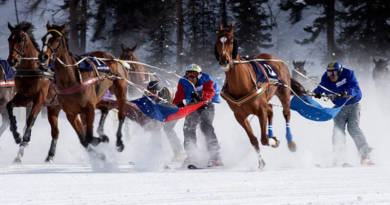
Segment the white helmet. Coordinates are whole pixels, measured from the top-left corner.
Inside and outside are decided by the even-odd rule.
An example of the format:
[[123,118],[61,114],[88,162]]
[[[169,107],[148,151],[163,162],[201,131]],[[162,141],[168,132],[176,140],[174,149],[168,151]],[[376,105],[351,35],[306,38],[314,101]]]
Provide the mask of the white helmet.
[[202,70],[200,66],[196,64],[192,64],[186,67],[186,72],[190,71],[188,72],[191,72],[192,71],[200,73],[202,72]]

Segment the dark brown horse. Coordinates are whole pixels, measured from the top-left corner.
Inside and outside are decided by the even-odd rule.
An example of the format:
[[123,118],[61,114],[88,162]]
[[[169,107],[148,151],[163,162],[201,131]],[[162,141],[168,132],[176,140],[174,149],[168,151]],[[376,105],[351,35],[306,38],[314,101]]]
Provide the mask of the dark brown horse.
[[[50,63],[54,61],[54,67],[56,75],[56,89],[58,93],[58,101],[62,108],[66,114],[68,120],[75,130],[82,144],[86,149],[90,143],[95,146],[105,139],[93,137],[93,125],[95,114],[94,110],[105,94],[108,89],[115,94],[117,100],[118,106],[119,124],[116,136],[117,136],[116,146],[118,151],[123,151],[124,147],[122,140],[122,126],[125,119],[126,90],[127,84],[123,79],[128,79],[127,72],[123,65],[116,61],[106,61],[106,63],[112,73],[114,73],[118,78],[107,73],[95,71],[81,71],[75,66],[64,66],[67,65],[72,65],[76,62],[69,50],[67,45],[67,41],[64,35],[66,27],[66,22],[63,26],[50,25],[49,21],[46,26],[48,32],[42,38],[43,48],[38,57],[42,66],[46,66]],[[99,58],[115,59],[116,57],[111,54],[99,51],[89,53]],[[85,119],[85,129],[78,116],[80,113]]]
[[373,57],[373,62],[375,63],[375,67],[373,70],[373,79],[375,83],[376,91],[376,95],[380,104],[381,108],[382,106],[386,112],[390,111],[389,105],[388,107],[387,103],[390,98],[390,72],[388,68],[387,67],[389,63],[390,59],[381,59],[377,60]]
[[6,108],[6,104],[14,97],[15,93],[15,88],[14,79],[7,79],[7,75],[6,73],[5,66],[3,66],[3,63],[8,65],[8,62],[4,60],[0,60],[0,109],[0,113],[2,117],[2,124],[0,128],[0,137],[9,126],[10,125],[9,120],[8,113]]
[[[16,143],[21,145],[20,146],[18,154],[14,162],[20,163],[24,152],[24,149],[30,140],[32,128],[37,116],[41,110],[42,106],[47,106],[48,118],[51,128],[52,141],[48,156],[45,161],[49,162],[52,161],[55,154],[56,145],[59,133],[58,126],[58,116],[60,109],[56,101],[56,94],[53,88],[53,74],[45,71],[39,65],[36,60],[22,60],[22,58],[36,58],[39,52],[35,42],[30,38],[28,34],[32,28],[31,24],[27,22],[23,22],[14,27],[8,22],[8,27],[11,32],[11,34],[8,39],[9,45],[9,55],[7,60],[10,64],[13,67],[17,66],[14,80],[17,93],[11,101],[7,103],[7,108],[10,120],[10,129],[13,134]],[[13,107],[25,107],[30,103],[32,103],[32,108],[27,119],[26,126],[23,137],[21,138],[17,130],[16,118],[13,113]]]
[[[249,137],[251,143],[258,155],[259,163],[259,168],[264,168],[265,162],[261,155],[258,141],[252,130],[248,117],[251,113],[259,118],[261,130],[261,143],[266,146],[268,145],[277,146],[278,142],[276,138],[267,135],[267,116],[272,128],[272,115],[273,117],[272,107],[267,104],[275,94],[279,98],[283,107],[283,114],[286,121],[286,127],[287,131],[286,136],[288,143],[288,148],[292,151],[296,151],[296,146],[292,138],[289,125],[290,119],[290,97],[291,91],[282,85],[284,84],[290,87],[299,95],[306,93],[301,85],[296,81],[290,78],[290,73],[286,65],[276,57],[270,54],[260,54],[252,56],[249,58],[272,59],[277,61],[267,60],[268,64],[275,68],[280,80],[283,84],[278,83],[265,85],[259,89],[255,81],[256,75],[249,63],[235,63],[233,62],[242,60],[238,54],[238,48],[237,39],[234,38],[233,27],[231,23],[229,28],[223,28],[221,23],[218,29],[218,36],[215,45],[215,53],[220,65],[226,76],[225,93],[228,93],[231,99],[227,101],[229,106],[232,110],[236,119],[245,130]],[[239,103],[234,103],[235,99],[241,99],[246,98]],[[258,96],[250,99],[245,97],[249,94],[252,96]],[[257,93],[257,95],[252,95],[251,93]]]
[[306,60],[304,61],[293,61],[293,65],[295,70],[296,70],[305,76],[306,76],[306,78],[302,76],[293,70],[292,73],[292,78],[299,82],[300,83],[306,88],[311,91],[315,89],[320,82],[320,78],[315,76],[307,76],[307,71],[305,68]]

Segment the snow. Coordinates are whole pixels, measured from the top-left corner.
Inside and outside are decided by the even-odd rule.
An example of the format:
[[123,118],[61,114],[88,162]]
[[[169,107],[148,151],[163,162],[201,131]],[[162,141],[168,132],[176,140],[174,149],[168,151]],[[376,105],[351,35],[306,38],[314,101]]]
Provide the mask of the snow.
[[[360,166],[358,155],[351,137],[347,135],[347,154],[346,159],[353,167],[348,168],[332,167],[333,159],[331,136],[333,125],[332,121],[320,123],[306,120],[292,111],[291,128],[297,147],[297,153],[292,153],[288,150],[285,135],[286,125],[281,108],[274,107],[273,133],[281,140],[280,148],[261,147],[262,155],[266,161],[265,171],[257,171],[257,158],[245,132],[236,121],[225,101],[216,106],[214,125],[221,147],[221,156],[226,168],[195,170],[179,169],[163,170],[164,164],[168,164],[173,154],[165,135],[161,132],[145,132],[137,125],[130,121],[130,128],[125,134],[125,150],[119,154],[115,148],[115,135],[118,124],[116,114],[111,111],[106,121],[105,131],[110,138],[110,144],[99,145],[96,150],[106,154],[108,160],[104,163],[91,159],[82,147],[73,129],[64,117],[59,119],[60,134],[54,164],[44,164],[51,141],[49,123],[39,115],[32,131],[32,138],[20,165],[11,164],[19,149],[8,129],[0,138],[0,204],[186,204],[350,204],[390,204],[390,154],[388,134],[390,130],[388,124],[389,120],[379,102],[390,100],[377,98],[371,76],[360,75],[358,79],[363,91],[361,118],[361,127],[370,145],[374,150],[371,156],[376,165],[371,167]],[[280,46],[262,50],[271,53],[280,53],[280,57],[287,61],[308,59],[317,63],[310,72],[310,76],[322,74],[324,68],[318,63],[323,55],[321,49],[325,40],[323,36],[316,44],[305,46],[295,44],[294,39],[306,37],[302,29],[316,17],[313,11],[306,11],[306,19],[293,26],[285,19],[281,20],[279,27],[272,32],[281,34],[273,41]],[[0,13],[4,14],[0,25],[3,31],[0,35],[1,42],[6,42],[9,35],[7,20],[15,25],[13,1],[7,1],[0,9]],[[33,17],[29,18],[20,16],[21,20],[31,20],[37,27],[34,33],[38,43],[46,31],[44,24],[53,18],[48,11],[43,18]],[[208,160],[203,154],[206,150],[204,137],[198,129],[198,145],[202,159]],[[260,128],[257,117],[250,117],[252,127],[256,136],[260,137]],[[24,113],[17,110],[18,128],[21,133],[25,124]],[[5,58],[8,54],[8,43],[2,43],[0,47],[0,57]],[[183,119],[174,128],[183,142]],[[89,43],[88,50],[92,50],[100,45]],[[321,102],[323,106],[332,107],[331,102]],[[279,100],[273,98],[271,103],[280,104]],[[98,113],[95,122],[95,129],[100,116]],[[315,168],[316,164],[321,164],[325,168]],[[130,161],[135,162],[136,166],[128,165]],[[295,3],[305,3],[300,0]],[[142,58],[146,64],[147,59]]]

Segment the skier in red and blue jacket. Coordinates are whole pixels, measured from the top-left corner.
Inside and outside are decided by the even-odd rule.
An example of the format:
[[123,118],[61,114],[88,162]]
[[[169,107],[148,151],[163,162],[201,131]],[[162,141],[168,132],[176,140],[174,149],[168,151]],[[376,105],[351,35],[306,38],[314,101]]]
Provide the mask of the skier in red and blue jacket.
[[186,74],[179,81],[177,91],[173,100],[173,103],[179,107],[183,107],[186,105],[203,101],[209,101],[197,110],[186,117],[183,130],[184,134],[184,148],[188,156],[183,165],[196,164],[196,160],[194,151],[197,149],[196,140],[196,128],[199,123],[200,127],[206,138],[207,146],[210,156],[208,166],[223,166],[219,153],[220,148],[219,143],[212,124],[215,116],[215,110],[214,103],[220,103],[219,94],[220,90],[216,82],[207,74],[202,72],[201,67],[195,64],[191,64],[186,69]]

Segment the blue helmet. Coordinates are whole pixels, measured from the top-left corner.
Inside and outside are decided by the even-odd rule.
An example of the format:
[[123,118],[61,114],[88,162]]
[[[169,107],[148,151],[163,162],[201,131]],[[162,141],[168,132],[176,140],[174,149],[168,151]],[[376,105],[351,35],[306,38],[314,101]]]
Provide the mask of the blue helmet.
[[343,69],[342,64],[336,61],[329,63],[327,67],[327,70],[330,71],[341,71]]

